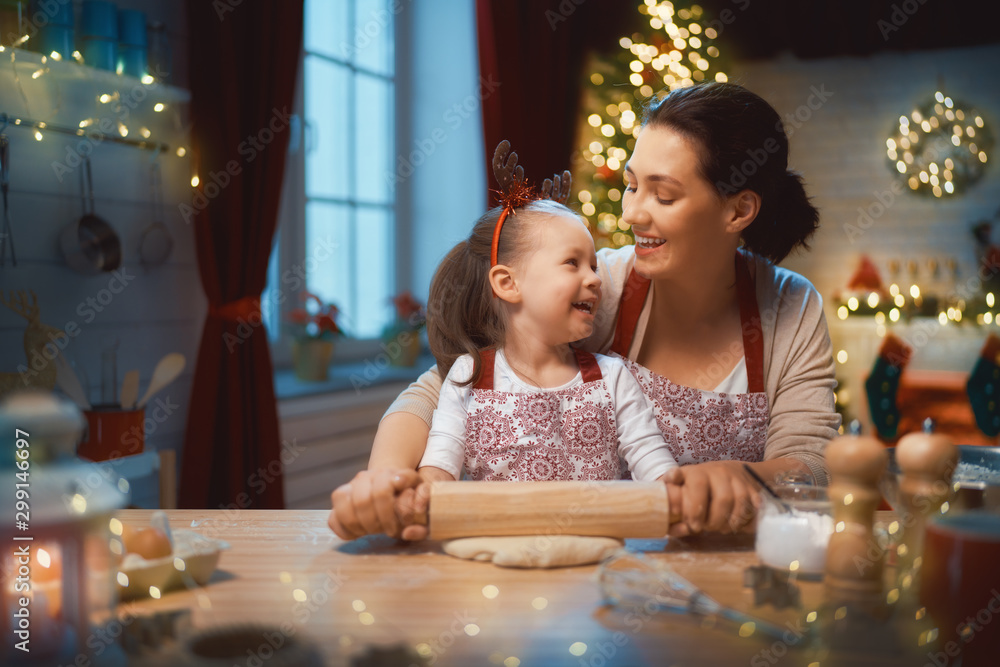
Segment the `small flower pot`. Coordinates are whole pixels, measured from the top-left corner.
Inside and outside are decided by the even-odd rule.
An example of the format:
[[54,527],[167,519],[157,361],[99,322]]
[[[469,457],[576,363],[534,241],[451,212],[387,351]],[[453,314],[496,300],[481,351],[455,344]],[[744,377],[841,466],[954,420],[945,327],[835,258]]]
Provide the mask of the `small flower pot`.
[[328,370],[334,351],[334,342],[330,340],[316,339],[292,340],[292,354],[294,371],[297,378],[303,381],[312,382],[324,381],[328,379]]
[[421,351],[420,333],[416,330],[396,331],[391,334],[383,335],[383,350],[392,366],[401,367],[411,367],[415,365]]

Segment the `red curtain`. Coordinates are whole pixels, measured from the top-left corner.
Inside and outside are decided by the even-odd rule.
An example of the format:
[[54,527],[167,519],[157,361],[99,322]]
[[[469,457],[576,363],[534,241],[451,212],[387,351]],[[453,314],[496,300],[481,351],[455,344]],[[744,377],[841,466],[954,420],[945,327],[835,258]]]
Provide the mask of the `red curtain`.
[[302,39],[303,2],[280,0],[244,0],[239,3],[187,0],[191,89],[192,143],[200,184],[191,201],[200,277],[209,305],[197,360],[183,451],[179,505],[186,508],[232,507],[266,509],[283,508],[282,466],[272,368],[266,332],[261,323],[259,298],[265,286],[268,259],[276,226],[289,134],[289,124]]
[[[525,169],[528,181],[538,186],[543,179],[572,166],[580,103],[581,81],[588,51],[612,48],[636,14],[634,4],[573,0],[477,0],[477,23],[485,149],[487,158],[491,160],[496,144],[507,138]],[[497,185],[490,170],[489,187],[493,191]]]

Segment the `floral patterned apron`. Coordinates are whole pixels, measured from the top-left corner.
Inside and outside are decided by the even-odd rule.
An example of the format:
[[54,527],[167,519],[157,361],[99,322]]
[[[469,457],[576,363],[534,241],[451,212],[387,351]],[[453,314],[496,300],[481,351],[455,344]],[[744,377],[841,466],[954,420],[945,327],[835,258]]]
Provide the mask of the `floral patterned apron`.
[[544,480],[612,480],[621,478],[621,465],[617,451],[618,438],[613,399],[594,356],[586,351],[574,350],[583,381],[571,388],[523,393],[494,391],[495,350],[481,351],[483,374],[472,390],[467,422],[467,443],[464,463],[466,478],[477,480],[533,481]]
[[650,282],[632,270],[623,293],[612,352],[620,356],[654,406],[654,416],[674,458],[680,465],[719,460],[736,460],[754,462],[763,460],[769,417],[768,399],[764,390],[763,351],[763,334],[754,285],[744,258],[736,253],[736,285],[748,379],[748,393],[730,394],[695,389],[677,384],[649,370],[626,357],[633,340],[637,323],[649,290]]

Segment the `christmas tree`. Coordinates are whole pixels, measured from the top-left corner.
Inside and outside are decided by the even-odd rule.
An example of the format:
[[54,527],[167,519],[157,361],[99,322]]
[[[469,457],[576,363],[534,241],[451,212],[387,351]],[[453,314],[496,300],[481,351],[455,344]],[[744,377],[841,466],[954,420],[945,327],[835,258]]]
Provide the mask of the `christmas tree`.
[[720,52],[715,43],[725,23],[709,18],[699,5],[648,0],[638,6],[636,31],[619,39],[620,49],[614,53],[594,55],[583,86],[583,119],[578,130],[578,151],[573,166],[574,198],[580,202],[580,210],[587,219],[597,247],[618,247],[633,243],[634,239],[628,225],[620,217],[624,165],[638,135],[644,102],[654,94],[661,95],[674,89],[709,80],[726,81],[727,77],[720,67]]

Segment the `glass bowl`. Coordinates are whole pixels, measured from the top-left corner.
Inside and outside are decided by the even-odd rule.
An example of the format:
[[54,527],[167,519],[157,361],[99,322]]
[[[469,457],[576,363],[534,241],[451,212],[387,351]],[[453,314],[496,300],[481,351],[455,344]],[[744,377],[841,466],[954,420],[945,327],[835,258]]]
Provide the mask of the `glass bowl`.
[[798,485],[780,485],[773,488],[788,509],[777,502],[769,495],[762,493],[762,506],[757,519],[755,550],[762,563],[778,570],[813,577],[822,575],[825,565],[827,545],[833,530],[832,506],[825,487]]

